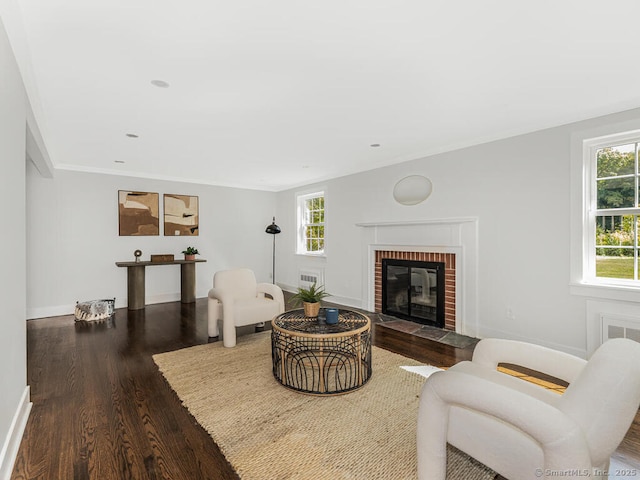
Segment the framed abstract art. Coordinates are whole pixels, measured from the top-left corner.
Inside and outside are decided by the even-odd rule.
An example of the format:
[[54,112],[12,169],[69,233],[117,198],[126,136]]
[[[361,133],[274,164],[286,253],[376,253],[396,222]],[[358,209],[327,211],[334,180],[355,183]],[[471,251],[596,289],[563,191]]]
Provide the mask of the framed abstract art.
[[118,190],[118,197],[119,219],[119,236],[146,236],[159,235],[159,193],[132,191],[126,191]]
[[199,236],[199,215],[198,196],[193,196],[169,194],[164,194],[164,236]]

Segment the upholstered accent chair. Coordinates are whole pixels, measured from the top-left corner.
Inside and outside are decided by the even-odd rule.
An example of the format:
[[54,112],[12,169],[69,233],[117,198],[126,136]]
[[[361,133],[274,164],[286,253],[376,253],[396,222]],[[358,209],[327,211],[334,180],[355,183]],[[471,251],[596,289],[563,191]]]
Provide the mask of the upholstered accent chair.
[[[588,361],[571,355],[528,343],[496,339],[485,339],[478,343],[471,361],[462,362],[443,372],[438,372],[429,377],[422,390],[419,407],[417,433],[418,480],[444,480],[446,473],[446,443],[451,444],[511,480],[545,478],[564,471],[589,472],[589,478],[608,478],[602,474],[608,469],[610,456],[622,441],[638,410],[640,402],[640,343],[627,339],[612,339],[601,345]],[[566,393],[560,394],[496,370],[498,363],[516,364],[569,382]]]
[[217,337],[219,333],[219,320],[223,323],[222,339],[224,347],[234,347],[236,343],[236,327],[263,323],[271,320],[277,315],[284,312],[284,298],[282,290],[277,285],[266,283],[257,283],[254,272],[249,269],[242,268],[230,270],[220,271],[214,274],[213,287],[208,294],[208,337]]

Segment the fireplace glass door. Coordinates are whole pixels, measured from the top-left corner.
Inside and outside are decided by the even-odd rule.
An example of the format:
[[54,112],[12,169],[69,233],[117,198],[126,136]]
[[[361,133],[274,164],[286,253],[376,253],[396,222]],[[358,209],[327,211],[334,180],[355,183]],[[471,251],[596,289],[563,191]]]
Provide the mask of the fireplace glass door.
[[384,259],[382,263],[382,307],[383,313],[410,320],[418,323],[442,327],[444,326],[444,264],[440,262],[422,262],[402,260]]

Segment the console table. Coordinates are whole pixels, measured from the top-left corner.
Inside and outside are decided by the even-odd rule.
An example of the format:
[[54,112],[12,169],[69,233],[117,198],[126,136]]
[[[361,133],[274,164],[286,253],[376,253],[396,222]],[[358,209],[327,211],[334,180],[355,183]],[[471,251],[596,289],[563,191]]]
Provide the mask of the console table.
[[181,269],[181,303],[191,303],[195,302],[196,296],[196,287],[195,264],[201,262],[207,262],[203,259],[195,260],[178,260],[158,262],[145,261],[133,262],[116,262],[117,267],[127,267],[127,288],[128,310],[137,310],[145,308],[145,271],[147,266],[176,265],[180,265]]

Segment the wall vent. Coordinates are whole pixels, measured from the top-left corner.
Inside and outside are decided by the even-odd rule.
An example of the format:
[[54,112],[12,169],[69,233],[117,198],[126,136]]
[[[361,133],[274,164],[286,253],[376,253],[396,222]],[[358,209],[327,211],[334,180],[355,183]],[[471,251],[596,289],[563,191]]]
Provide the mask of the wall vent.
[[627,338],[635,341],[640,342],[640,318],[628,316],[605,314],[600,314],[601,326],[601,339],[603,344],[607,339],[618,338]]
[[324,285],[323,276],[323,272],[320,270],[299,270],[299,276],[298,285],[303,288],[307,288],[311,287],[314,283],[318,286]]

